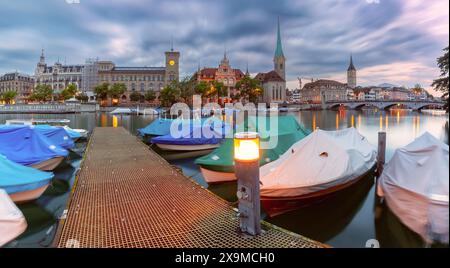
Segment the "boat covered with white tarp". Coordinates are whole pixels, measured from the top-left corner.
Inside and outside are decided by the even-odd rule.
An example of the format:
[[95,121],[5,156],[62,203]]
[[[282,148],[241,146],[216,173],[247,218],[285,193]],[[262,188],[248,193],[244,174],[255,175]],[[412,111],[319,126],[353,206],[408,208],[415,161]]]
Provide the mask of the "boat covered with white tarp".
[[437,242],[447,244],[449,243],[449,146],[427,132],[411,143],[402,148],[396,150],[392,158],[386,166],[379,180],[378,189],[378,194],[385,198],[386,203],[389,208],[400,220],[404,224],[413,231],[418,234],[428,243]]
[[262,206],[269,215],[274,216],[297,208],[308,200],[322,199],[326,196],[351,185],[366,175],[374,166],[376,162],[376,148],[354,128],[349,128],[344,130],[332,131],[316,130],[308,136],[292,145],[288,150],[275,161],[260,167],[261,195]]
[[17,237],[25,231],[27,227],[27,223],[21,211],[17,207],[6,192],[6,191],[0,188],[0,247],[11,241]]

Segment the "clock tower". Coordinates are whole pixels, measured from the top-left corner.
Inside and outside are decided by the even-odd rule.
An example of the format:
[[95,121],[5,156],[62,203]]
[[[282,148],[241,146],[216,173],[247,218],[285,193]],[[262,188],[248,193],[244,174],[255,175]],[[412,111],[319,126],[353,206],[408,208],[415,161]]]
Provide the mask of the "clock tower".
[[170,51],[166,51],[165,54],[165,59],[166,57],[165,64],[165,70],[166,74],[165,75],[166,83],[170,83],[172,81],[179,81],[179,62],[180,52],[176,51],[174,51],[173,47],[172,43]]

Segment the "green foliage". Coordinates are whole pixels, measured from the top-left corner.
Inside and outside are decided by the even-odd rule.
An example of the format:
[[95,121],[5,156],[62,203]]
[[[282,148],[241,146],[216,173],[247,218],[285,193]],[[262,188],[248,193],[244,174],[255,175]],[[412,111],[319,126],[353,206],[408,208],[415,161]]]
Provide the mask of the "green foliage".
[[95,95],[98,100],[105,100],[107,98],[109,89],[109,84],[105,82],[105,83],[100,84],[95,87],[94,90]]
[[172,82],[164,87],[161,91],[159,97],[160,100],[163,106],[168,107],[172,106],[178,99],[180,95],[179,89],[177,87],[176,82]]
[[175,82],[175,84],[179,91],[180,92],[179,97],[183,99],[186,103],[190,103],[192,101],[192,97],[196,91],[196,88],[195,81],[190,78],[191,77],[187,77],[185,78],[179,82]]
[[254,79],[248,76],[243,77],[240,81],[236,83],[236,87],[240,92],[240,97],[241,97],[250,102],[256,103],[258,101],[258,97],[262,95],[262,91],[260,81],[256,79]]
[[121,98],[120,97],[126,90],[126,85],[123,83],[116,83],[111,86],[108,91],[108,96],[115,99]]
[[203,98],[207,97],[207,94],[208,90],[210,87],[207,82],[203,81],[201,81],[195,85],[194,92],[197,94],[201,95],[202,99]]
[[130,97],[129,95],[131,101],[133,102],[137,102],[141,100],[142,96],[139,92],[133,91],[130,95]]
[[435,89],[435,90],[439,91],[443,93],[442,97],[446,102],[445,107],[448,112],[449,105],[448,100],[449,102],[448,96],[449,98],[449,47],[447,46],[443,51],[445,52],[443,56],[442,56],[437,59],[437,63],[441,71],[440,78],[437,79],[433,81],[432,85]]
[[40,84],[38,85],[37,85],[33,92],[30,96],[29,98],[32,100],[43,102],[45,102],[51,100],[53,95],[53,90],[50,85]]
[[78,91],[77,86],[74,84],[70,84],[62,91],[61,92],[61,97],[65,100],[69,99],[75,96]]
[[154,91],[152,90],[147,91],[144,95],[144,99],[148,102],[151,102],[155,100],[156,99],[156,95]]
[[89,98],[86,94],[82,93],[79,94],[74,97],[81,102],[86,102],[90,99]]
[[0,95],[0,100],[5,102],[7,104],[11,104],[13,100],[14,100],[17,95],[17,92],[15,91],[9,90]]

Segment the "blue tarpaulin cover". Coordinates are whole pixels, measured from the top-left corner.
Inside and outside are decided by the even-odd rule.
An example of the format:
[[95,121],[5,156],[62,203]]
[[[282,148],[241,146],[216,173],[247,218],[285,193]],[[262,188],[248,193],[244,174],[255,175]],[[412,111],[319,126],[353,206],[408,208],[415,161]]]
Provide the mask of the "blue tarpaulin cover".
[[166,135],[170,133],[170,127],[173,121],[172,119],[168,119],[158,118],[151,122],[150,124],[143,128],[139,129],[138,130],[139,135],[142,136],[148,135],[153,136],[159,136]]
[[50,180],[54,177],[53,173],[49,172],[45,172],[29,167],[24,166],[16,163],[9,160],[4,156],[0,154],[0,188],[4,189],[8,194],[11,194],[26,191],[33,190],[41,187],[50,183]]
[[54,143],[64,148],[65,149],[72,149],[75,145],[73,141],[70,137],[69,135],[64,128],[47,125],[36,125],[30,127],[34,128],[33,127],[38,131],[45,136]]
[[222,122],[217,122],[214,124],[210,123],[206,123],[195,125],[190,125],[188,131],[182,131],[178,134],[170,134],[153,138],[150,142],[157,144],[189,145],[214,144],[218,144],[224,139],[226,134],[230,131],[230,126]]
[[32,165],[57,157],[65,157],[68,155],[68,151],[51,141],[35,129],[28,126],[21,127],[13,126],[0,126],[0,153],[7,157],[10,160],[23,165]]
[[76,139],[81,138],[81,134],[79,132],[75,131],[72,129],[64,127],[65,128],[61,128],[64,129],[71,139]]

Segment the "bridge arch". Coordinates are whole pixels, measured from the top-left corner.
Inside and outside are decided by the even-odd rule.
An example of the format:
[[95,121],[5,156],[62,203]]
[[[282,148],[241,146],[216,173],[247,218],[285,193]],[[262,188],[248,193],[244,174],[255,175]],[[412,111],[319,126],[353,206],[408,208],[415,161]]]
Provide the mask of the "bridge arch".
[[421,110],[425,108],[435,108],[433,107],[443,108],[444,106],[443,104],[429,103],[424,103],[417,105],[415,108],[420,111]]
[[359,104],[354,105],[353,109],[358,110],[359,110],[364,107],[370,107],[379,109],[379,108],[376,104],[372,103],[357,103]]
[[332,104],[327,108],[331,109],[335,109],[340,107],[344,107],[348,109],[352,107],[348,106],[350,105],[346,103],[336,103]]

